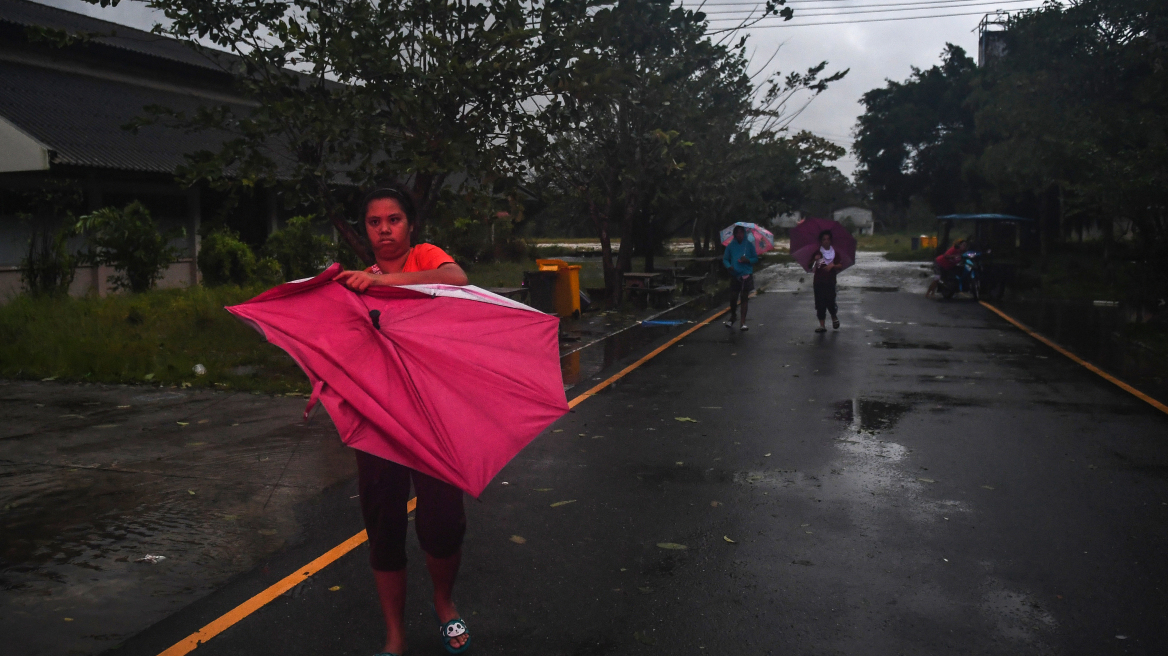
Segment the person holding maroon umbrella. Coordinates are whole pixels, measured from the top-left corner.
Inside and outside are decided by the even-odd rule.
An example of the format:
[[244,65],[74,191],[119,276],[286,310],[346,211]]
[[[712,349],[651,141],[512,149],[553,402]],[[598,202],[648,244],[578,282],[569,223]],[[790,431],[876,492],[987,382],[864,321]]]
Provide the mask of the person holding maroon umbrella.
[[[404,613],[407,580],[405,544],[408,522],[406,506],[412,480],[417,496],[415,526],[434,587],[433,601],[446,651],[459,654],[470,648],[470,635],[451,598],[461,559],[461,547],[467,525],[461,489],[423,473],[357,449],[358,481],[362,511],[370,544],[370,559],[388,633],[381,656],[398,656],[406,651]],[[416,211],[412,197],[396,188],[382,188],[367,194],[363,206],[363,223],[377,263],[363,271],[344,271],[333,279],[354,291],[363,292],[374,286],[438,283],[459,286],[468,285],[467,275],[448,254],[433,244],[413,244]]]
[[819,323],[816,333],[826,332],[825,322],[826,314],[831,313],[833,329],[839,330],[840,326],[836,301],[836,275],[843,267],[837,260],[837,255],[832,244],[832,234],[830,230],[825,230],[820,233],[820,249],[813,254],[812,269],[814,273],[813,288],[816,313]]
[[818,333],[826,332],[825,319],[827,314],[831,314],[834,329],[839,329],[838,309],[836,305],[836,275],[856,262],[856,240],[843,226],[834,220],[808,218],[790,230],[790,254],[808,272],[814,275],[813,286],[817,316],[819,323]]

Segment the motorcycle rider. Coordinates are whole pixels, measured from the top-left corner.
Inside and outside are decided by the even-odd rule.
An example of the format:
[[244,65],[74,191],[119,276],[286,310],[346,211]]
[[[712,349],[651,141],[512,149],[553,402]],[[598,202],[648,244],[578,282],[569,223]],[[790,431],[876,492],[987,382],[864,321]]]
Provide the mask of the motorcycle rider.
[[933,266],[934,274],[933,279],[926,293],[926,298],[932,298],[940,285],[943,276],[952,274],[961,261],[962,254],[968,250],[967,240],[963,238],[955,241],[951,248],[935,258]]

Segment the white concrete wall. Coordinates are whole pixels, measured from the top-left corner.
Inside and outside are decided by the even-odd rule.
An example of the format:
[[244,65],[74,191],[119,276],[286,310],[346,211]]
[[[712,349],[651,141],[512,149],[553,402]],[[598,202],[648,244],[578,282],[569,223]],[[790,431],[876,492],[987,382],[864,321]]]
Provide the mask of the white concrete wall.
[[[95,292],[103,297],[112,291],[107,279],[116,273],[111,266],[87,266],[78,268],[68,293],[73,296],[82,296]],[[185,287],[192,285],[192,279],[197,279],[197,266],[192,258],[186,257],[169,266],[157,283],[157,288],[164,289]],[[7,266],[0,268],[0,303],[6,302],[23,291],[20,268]]]
[[0,173],[28,171],[37,171],[49,169],[49,150],[32,137],[0,116]]

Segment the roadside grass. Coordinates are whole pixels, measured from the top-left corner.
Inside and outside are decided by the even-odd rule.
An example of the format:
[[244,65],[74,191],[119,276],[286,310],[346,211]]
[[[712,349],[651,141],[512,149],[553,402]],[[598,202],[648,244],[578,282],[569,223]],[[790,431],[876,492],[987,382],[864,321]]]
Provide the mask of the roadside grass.
[[931,262],[935,259],[934,249],[929,248],[925,249],[919,249],[915,251],[909,250],[900,250],[885,252],[884,257],[886,260],[898,262]]
[[1163,357],[1168,358],[1168,326],[1163,324],[1143,323],[1131,323],[1124,326],[1123,333],[1124,337],[1143,346],[1149,350]]
[[[106,296],[39,298],[19,295],[0,306],[0,378],[207,388],[279,394],[304,394],[310,391],[307,378],[291,358],[223,308],[250,299],[265,290],[264,286],[206,288],[201,287],[155,290],[141,294],[113,294]],[[536,269],[534,260],[469,265],[466,270],[472,284],[484,287],[513,287],[522,285],[523,272]],[[598,256],[572,263],[581,265],[580,288],[603,287],[603,270]],[[771,252],[760,258],[760,266],[793,261],[786,252]],[[634,258],[633,270],[644,270],[644,258]],[[207,374],[195,375],[194,366],[202,364]],[[658,258],[659,267],[667,264],[667,258]]]
[[[307,378],[287,355],[222,308],[258,295],[262,288],[196,287],[154,291],[135,295],[113,294],[105,297],[51,298],[16,297],[0,308],[0,377],[27,379],[55,379],[65,381],[167,385],[282,393],[309,391]],[[198,377],[192,369],[201,363],[208,372]]]
[[895,232],[893,233],[880,233],[873,235],[857,235],[857,251],[883,252],[885,260],[901,262],[922,262],[931,261],[935,256],[932,248],[911,250],[912,237],[919,237],[921,233],[913,232]]
[[1061,299],[1127,301],[1131,291],[1144,278],[1140,266],[1133,262],[1122,261],[1106,262],[1100,254],[1085,248],[1064,247],[1065,249],[1023,263],[1025,278],[1022,287],[1029,293],[1036,293],[1046,298]]

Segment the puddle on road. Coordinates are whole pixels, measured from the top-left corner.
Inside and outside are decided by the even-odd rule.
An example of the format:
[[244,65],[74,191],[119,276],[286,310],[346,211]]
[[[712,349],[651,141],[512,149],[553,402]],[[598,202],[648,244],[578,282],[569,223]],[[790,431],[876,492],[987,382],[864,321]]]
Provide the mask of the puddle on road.
[[914,391],[901,393],[900,397],[914,406],[929,406],[928,409],[933,411],[946,410],[957,407],[986,407],[987,403],[979,399],[958,397],[939,393]]
[[[37,383],[3,382],[3,408],[39,439],[0,439],[0,573],[0,635],[19,635],[22,653],[93,653],[102,651],[187,604],[280,547],[300,530],[295,510],[298,503],[352,473],[352,458],[325,418],[306,428],[295,421],[301,402],[230,394],[155,392],[117,386],[54,386],[51,400]],[[75,408],[85,415],[65,426],[58,418],[64,408]],[[174,423],[176,401],[191,418],[181,430]],[[94,432],[94,424],[109,422],[114,413],[122,425]],[[156,563],[138,562],[148,555],[165,556]],[[75,619],[61,628],[64,615]],[[249,419],[247,427],[232,419]]]
[[638,480],[649,485],[659,485],[663,483],[690,484],[696,484],[707,483],[720,484],[731,480],[732,474],[721,469],[715,468],[702,468],[689,464],[677,466],[663,465],[640,465],[635,468],[635,475]]
[[[990,578],[983,586],[980,607],[981,612],[990,620],[1001,637],[1008,640],[1027,644],[1034,648],[1039,648],[1039,653],[1051,653],[1049,646],[1044,643],[1051,638],[1058,627],[1058,623],[1054,616],[1040,605],[1037,600],[1025,593],[1009,589],[1004,582],[996,578]],[[991,568],[991,563],[982,563],[983,567]]]
[[882,530],[881,514],[893,509],[909,514],[915,522],[933,523],[944,513],[962,512],[967,510],[962,502],[927,498],[921,494],[930,484],[915,472],[907,471],[904,466],[912,452],[906,446],[888,438],[898,424],[913,412],[957,406],[948,395],[914,393],[902,395],[896,400],[861,397],[839,401],[830,405],[834,418],[843,424],[843,432],[835,441],[841,457],[830,468],[838,476],[830,476],[824,494],[844,497],[855,516],[856,522],[867,530]]
[[[589,344],[587,339],[582,339],[580,345],[561,357],[561,366],[564,388],[568,390],[593,378],[599,383],[599,374],[633,354],[684,330],[692,324],[683,323],[676,325],[635,325],[610,336],[597,339],[594,343]],[[712,302],[699,299],[684,306],[673,309],[654,318],[659,321],[681,321],[690,322],[699,320],[709,313]]]
[[902,416],[913,408],[908,404],[860,398],[836,402],[835,418],[853,426],[858,430],[868,433],[875,433],[891,429]]
[[150,393],[133,396],[128,400],[134,403],[157,403],[166,401],[179,400],[185,399],[187,395],[176,392],[159,392],[157,393]]
[[881,341],[870,344],[875,348],[892,349],[920,349],[940,351],[948,351],[953,349],[952,345],[945,343],[917,343],[903,342]]

